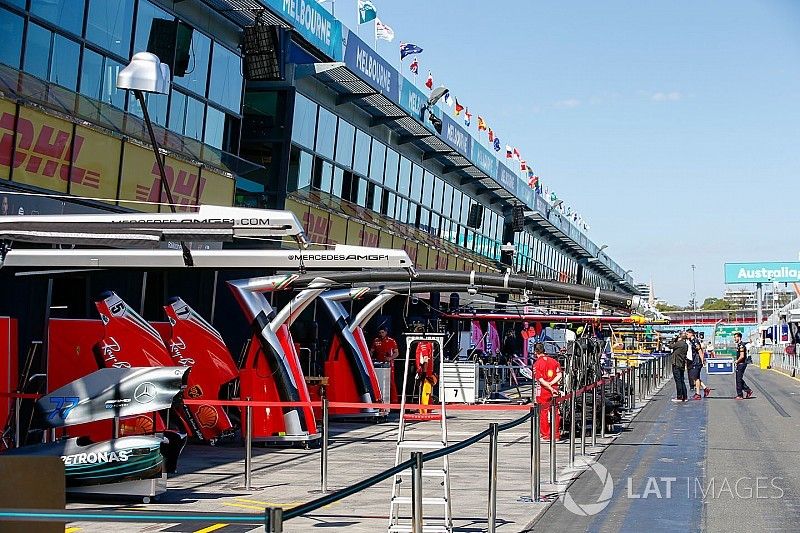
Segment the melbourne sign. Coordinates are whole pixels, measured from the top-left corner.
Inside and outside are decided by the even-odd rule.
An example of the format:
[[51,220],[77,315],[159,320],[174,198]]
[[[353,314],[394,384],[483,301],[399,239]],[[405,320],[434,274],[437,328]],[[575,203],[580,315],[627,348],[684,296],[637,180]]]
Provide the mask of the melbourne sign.
[[441,135],[445,138],[449,145],[458,151],[462,155],[469,159],[471,150],[471,143],[472,139],[468,132],[460,126],[451,118],[446,114],[442,116],[443,126],[443,130]]
[[342,60],[342,25],[319,3],[315,0],[267,0],[266,3],[276,12],[289,22],[300,35],[336,61]]
[[800,282],[800,262],[760,262],[756,263],[725,263],[724,267],[726,284],[744,283],[793,282]]
[[353,33],[349,31],[344,58],[345,64],[362,79],[379,92],[397,104],[400,99],[400,74],[391,65]]

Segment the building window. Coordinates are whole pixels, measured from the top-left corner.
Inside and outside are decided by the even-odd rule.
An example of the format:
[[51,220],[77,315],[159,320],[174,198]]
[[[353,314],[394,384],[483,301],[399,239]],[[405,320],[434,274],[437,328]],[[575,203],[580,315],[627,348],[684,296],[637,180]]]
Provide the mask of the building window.
[[437,177],[432,177],[432,181],[429,182],[428,190],[431,200],[429,206],[433,212],[440,212],[442,209],[442,202],[444,187],[444,182]]
[[13,13],[4,9],[0,9],[0,31],[4,37],[3,46],[0,46],[0,62],[11,66],[15,68],[19,68],[22,45],[22,39],[24,22],[22,18]]
[[341,198],[344,198],[344,193],[346,192],[349,194],[350,191],[344,191],[344,171],[339,167],[333,167],[333,175],[332,186],[330,191],[331,195]]
[[175,19],[165,11],[144,0],[140,0],[138,6],[134,40],[134,51],[146,51],[147,49],[152,25],[154,19],[171,20]]
[[215,41],[213,49],[210,84],[208,94],[208,99],[238,114],[241,108],[241,97],[243,82],[241,66],[241,57]]
[[[206,97],[206,88],[208,84],[208,79],[209,59],[211,47],[211,40],[206,36],[200,32],[195,30],[192,34],[191,44],[190,45],[188,66],[184,75],[174,77],[174,83],[193,92],[202,97]],[[232,110],[238,112],[238,104],[237,108]]]
[[354,151],[353,170],[358,173],[367,176],[369,171],[370,151],[371,137],[363,131],[357,129],[355,133],[355,144]]
[[74,91],[77,87],[78,72],[77,65],[79,64],[80,52],[80,45],[76,42],[55,33],[50,72],[48,79],[57,84],[68,88]]
[[[77,35],[81,35],[82,31],[84,4],[82,0],[77,1],[73,0],[31,0],[30,8],[30,12],[52,23],[57,26]],[[73,67],[77,65],[76,62]]]
[[371,182],[369,182],[369,186],[372,190],[374,188],[371,205],[373,212],[380,213],[383,200],[383,193],[384,191],[382,187],[378,186]]
[[221,149],[223,144],[226,117],[225,113],[210,106],[208,106],[206,112],[205,134],[203,139],[206,144]]
[[319,109],[317,133],[316,138],[315,151],[321,155],[333,160],[336,134],[337,117],[325,108],[321,107]]
[[52,37],[52,33],[44,28],[36,24],[30,23],[28,26],[26,48],[24,62],[24,70],[29,73],[44,79],[48,78],[50,51]]
[[130,51],[131,29],[133,25],[133,16],[134,0],[117,0],[113,1],[103,0],[91,0],[89,6],[86,31],[86,39],[99,46],[113,53],[126,58]]
[[373,139],[372,144],[372,148],[370,161],[369,176],[372,180],[382,185],[386,155],[386,146],[378,140]]
[[397,187],[398,169],[400,158],[399,154],[394,150],[390,148],[387,148],[385,171],[383,182],[386,186],[386,187],[396,191],[400,194],[404,192],[403,190]]
[[203,136],[204,103],[192,97],[188,96],[186,98],[186,114],[184,130],[184,135],[198,140],[202,140]]
[[[396,184],[392,182],[391,186],[395,187],[399,194],[409,195],[410,191],[411,172],[412,166],[411,162],[406,157],[401,157],[400,160],[399,171]],[[390,185],[388,181],[386,185]]]
[[296,93],[295,99],[292,130],[292,140],[296,143],[313,150],[317,116],[317,105],[303,95]]
[[426,171],[424,174],[422,167],[414,165],[412,172],[410,190],[409,194],[412,200],[417,201],[422,201],[423,179],[423,174],[430,175]]
[[343,120],[339,120],[338,133],[337,131],[336,154],[335,159],[337,163],[340,163],[352,169],[353,147],[354,143],[355,127]]

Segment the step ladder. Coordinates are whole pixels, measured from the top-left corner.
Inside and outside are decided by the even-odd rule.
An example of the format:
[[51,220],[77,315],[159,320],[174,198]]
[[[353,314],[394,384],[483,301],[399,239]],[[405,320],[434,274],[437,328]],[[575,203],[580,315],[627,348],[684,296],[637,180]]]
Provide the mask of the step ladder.
[[[410,459],[412,452],[428,452],[446,447],[447,441],[446,410],[444,401],[443,386],[439,381],[439,404],[431,404],[432,408],[416,413],[406,413],[405,403],[420,403],[420,393],[408,392],[408,382],[411,354],[414,354],[415,366],[416,371],[416,352],[420,342],[430,343],[439,378],[443,376],[444,335],[435,333],[407,334],[400,414],[395,459],[395,465]],[[435,495],[427,495],[423,492],[422,502],[423,520],[423,533],[452,533],[452,519],[449,470],[449,460],[447,454],[441,458],[441,464],[426,463],[422,470],[423,485],[419,490],[431,489],[431,485],[438,485],[442,488]],[[412,472],[410,468],[394,475],[391,495],[388,533],[412,533],[411,509],[413,498],[411,490]],[[406,438],[406,423],[411,422],[424,422],[439,422],[438,435],[424,440],[412,440]],[[415,380],[414,390],[422,390],[421,384]]]

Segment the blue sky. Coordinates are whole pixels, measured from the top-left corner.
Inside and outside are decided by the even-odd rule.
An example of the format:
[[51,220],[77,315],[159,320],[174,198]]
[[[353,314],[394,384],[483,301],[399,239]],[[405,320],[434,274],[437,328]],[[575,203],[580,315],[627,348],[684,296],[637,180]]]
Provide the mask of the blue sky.
[[[474,115],[482,115],[503,141],[518,147],[545,183],[592,224],[588,235],[625,269],[632,269],[636,282],[652,280],[657,297],[685,306],[692,290],[691,264],[695,264],[698,299],[722,295],[724,261],[797,260],[800,249],[800,184],[800,2],[792,0],[532,1],[501,2],[469,1],[374,0],[380,19],[395,30],[395,42],[379,42],[379,51],[396,65],[399,40],[422,45],[420,78],[432,71],[436,84],[445,84]],[[355,27],[355,0],[337,0],[336,15],[351,29]]]

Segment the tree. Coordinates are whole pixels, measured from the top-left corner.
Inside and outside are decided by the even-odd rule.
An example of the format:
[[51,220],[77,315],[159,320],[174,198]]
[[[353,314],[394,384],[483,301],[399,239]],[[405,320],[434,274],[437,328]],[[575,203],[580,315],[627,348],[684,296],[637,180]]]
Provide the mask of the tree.
[[701,309],[706,310],[727,310],[732,309],[731,304],[724,299],[720,298],[709,297],[705,299],[702,305]]
[[659,312],[663,312],[678,311],[683,310],[683,308],[666,303],[656,303],[655,307]]

